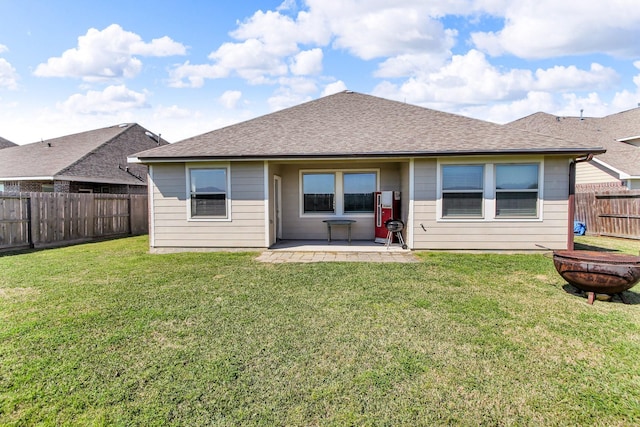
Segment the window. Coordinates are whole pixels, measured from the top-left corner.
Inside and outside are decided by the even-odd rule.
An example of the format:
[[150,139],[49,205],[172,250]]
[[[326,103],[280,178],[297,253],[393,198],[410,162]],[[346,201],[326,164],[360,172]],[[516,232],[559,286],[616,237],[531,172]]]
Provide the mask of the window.
[[499,162],[456,164],[443,162],[438,166],[439,172],[438,197],[436,203],[439,220],[464,221],[507,221],[542,220],[543,204],[543,182],[541,178],[544,174],[544,164],[542,159],[529,163],[515,163]]
[[340,170],[336,171],[301,171],[300,178],[301,205],[300,210],[301,215],[309,214],[340,215],[372,215],[374,211],[374,194],[378,187],[378,171],[371,171]]
[[496,217],[537,217],[538,193],[538,164],[500,164],[496,166],[495,178],[496,182]]
[[3,192],[4,190],[4,183],[2,182],[0,182],[0,192]]
[[228,218],[228,193],[227,168],[194,168],[189,170],[189,183],[191,215],[192,218]]
[[335,213],[335,174],[331,173],[305,173],[303,176],[303,213]]
[[370,213],[374,212],[374,195],[377,185],[377,178],[375,173],[344,173],[343,177],[344,199],[344,213]]
[[483,185],[484,165],[447,165],[442,167],[442,217],[482,217],[483,209]]
[[44,192],[54,192],[54,184],[41,184],[41,191]]

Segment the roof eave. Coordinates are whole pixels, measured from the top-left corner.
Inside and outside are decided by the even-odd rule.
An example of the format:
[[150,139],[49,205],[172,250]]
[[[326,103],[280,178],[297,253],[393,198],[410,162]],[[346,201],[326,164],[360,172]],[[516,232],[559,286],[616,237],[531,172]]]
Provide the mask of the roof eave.
[[512,155],[551,155],[584,156],[590,154],[602,154],[607,151],[601,147],[581,148],[524,149],[511,149],[462,151],[458,150],[444,151],[414,151],[392,152],[346,153],[301,153],[258,155],[224,155],[218,156],[214,155],[143,157],[128,157],[128,163],[164,163],[206,161],[226,161],[277,160],[327,159],[382,158],[432,157],[469,156]]

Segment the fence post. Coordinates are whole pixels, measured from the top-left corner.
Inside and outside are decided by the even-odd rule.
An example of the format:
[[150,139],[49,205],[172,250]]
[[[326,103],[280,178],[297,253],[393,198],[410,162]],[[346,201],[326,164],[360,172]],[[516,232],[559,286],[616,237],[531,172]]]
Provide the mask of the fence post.
[[127,197],[128,203],[128,223],[129,235],[133,235],[133,226],[132,211],[133,213],[132,204],[132,195],[128,193],[128,199]]
[[32,198],[28,195],[26,207],[27,213],[27,239],[29,248],[33,249],[35,247],[33,239],[33,229],[32,206]]

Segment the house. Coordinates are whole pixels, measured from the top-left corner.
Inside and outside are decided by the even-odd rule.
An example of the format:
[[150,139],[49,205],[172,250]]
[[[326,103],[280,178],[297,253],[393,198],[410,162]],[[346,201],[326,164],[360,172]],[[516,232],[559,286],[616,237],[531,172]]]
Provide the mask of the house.
[[6,148],[0,151],[0,191],[11,192],[116,193],[146,193],[146,181],[147,171],[145,165],[127,165],[127,156],[140,151],[168,144],[164,140],[137,124],[123,124],[33,143]]
[[599,155],[588,162],[578,164],[576,168],[576,187],[582,190],[613,189],[640,189],[640,108],[637,108],[600,118],[586,117],[562,117],[540,112],[517,120],[506,125],[511,127],[577,141],[590,146],[601,146],[606,149],[606,153]]
[[[534,250],[540,245],[551,248],[565,248],[572,243],[573,218],[569,212],[571,164],[577,159],[604,152],[601,147],[528,132],[491,123],[353,92],[345,91],[162,147],[138,153],[129,160],[149,166],[150,234],[151,252],[271,247],[279,240],[326,240],[327,229],[324,219],[353,219],[352,239],[374,241],[374,191],[399,191],[401,200],[400,219],[405,222],[404,237],[409,249]],[[369,202],[354,206],[353,200],[367,195]]]
[[0,149],[2,149],[12,147],[18,145],[4,138],[0,137]]

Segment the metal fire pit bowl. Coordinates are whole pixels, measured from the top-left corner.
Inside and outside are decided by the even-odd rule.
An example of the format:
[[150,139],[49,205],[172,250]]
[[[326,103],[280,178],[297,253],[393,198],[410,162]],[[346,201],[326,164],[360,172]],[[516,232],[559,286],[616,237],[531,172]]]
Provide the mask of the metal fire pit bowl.
[[588,303],[592,305],[596,294],[605,294],[612,295],[619,294],[633,287],[640,279],[640,256],[592,251],[563,250],[553,252],[554,266],[563,279],[580,290],[588,293]]

